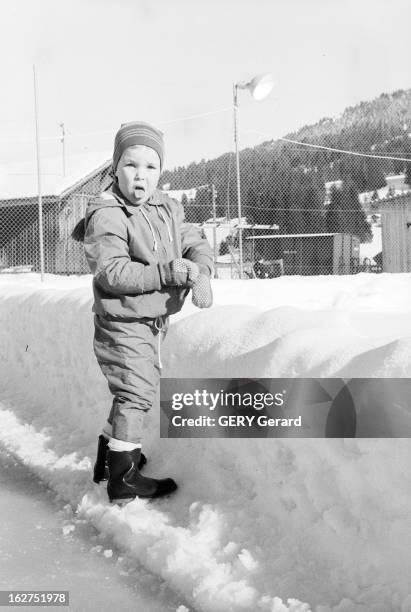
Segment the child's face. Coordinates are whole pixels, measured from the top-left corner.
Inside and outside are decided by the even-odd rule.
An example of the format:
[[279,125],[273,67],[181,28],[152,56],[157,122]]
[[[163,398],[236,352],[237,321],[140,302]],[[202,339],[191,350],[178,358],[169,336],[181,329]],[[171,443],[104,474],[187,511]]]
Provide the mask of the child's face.
[[139,205],[147,201],[154,192],[158,184],[160,176],[160,158],[155,150],[143,145],[137,145],[126,148],[119,161],[115,174],[118,180],[118,184],[122,193],[132,204]]

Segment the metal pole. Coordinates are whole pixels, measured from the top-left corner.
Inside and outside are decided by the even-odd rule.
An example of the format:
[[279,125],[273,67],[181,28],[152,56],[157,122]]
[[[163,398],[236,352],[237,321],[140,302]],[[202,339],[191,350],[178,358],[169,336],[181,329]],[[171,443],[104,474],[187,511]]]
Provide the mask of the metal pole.
[[218,279],[217,264],[217,243],[216,220],[216,189],[214,184],[211,184],[212,205],[213,213],[213,240],[214,262],[214,277]]
[[34,96],[35,118],[36,147],[37,169],[38,195],[38,207],[39,229],[40,264],[41,282],[44,282],[44,250],[43,227],[42,201],[41,186],[41,177],[40,154],[39,129],[38,114],[37,86],[35,65],[33,65]]
[[237,186],[238,214],[239,228],[239,262],[240,278],[243,278],[243,261],[242,238],[242,225],[241,200],[240,177],[239,149],[238,144],[238,115],[237,92],[237,84],[233,84],[233,97],[234,119],[234,136],[236,160]]
[[67,176],[66,175],[66,164],[65,145],[65,130],[64,123],[59,123],[60,127],[62,131],[62,136],[61,140],[62,146],[62,161],[63,173],[63,177]]

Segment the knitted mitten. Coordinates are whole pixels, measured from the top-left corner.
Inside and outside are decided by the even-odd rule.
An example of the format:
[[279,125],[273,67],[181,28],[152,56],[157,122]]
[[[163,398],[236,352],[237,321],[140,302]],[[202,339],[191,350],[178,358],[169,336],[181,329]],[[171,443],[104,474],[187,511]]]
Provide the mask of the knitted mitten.
[[178,258],[166,265],[164,272],[164,285],[188,287],[192,287],[198,278],[199,273],[199,269],[197,264],[185,258]]
[[200,273],[192,289],[192,303],[199,308],[208,308],[212,306],[213,300],[213,295],[210,280],[206,274]]

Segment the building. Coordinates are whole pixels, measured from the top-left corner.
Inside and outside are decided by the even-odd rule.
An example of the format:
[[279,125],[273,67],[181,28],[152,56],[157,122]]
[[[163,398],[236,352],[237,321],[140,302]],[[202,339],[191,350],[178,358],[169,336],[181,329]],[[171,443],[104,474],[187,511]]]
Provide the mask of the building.
[[405,181],[405,174],[403,173],[398,175],[389,175],[385,176],[386,185],[385,186],[373,191],[363,192],[359,194],[359,202],[363,205],[364,209],[368,209],[370,204],[377,203],[382,200],[409,192],[411,188]]
[[[81,154],[66,158],[66,172],[63,176],[61,158],[42,159],[41,187],[43,214],[44,258],[46,272],[61,274],[84,273],[89,271],[82,246],[71,238],[71,233],[76,224],[83,217],[90,196],[99,193],[111,183],[109,172],[111,165],[110,155],[100,154]],[[33,162],[24,164],[9,164],[0,168],[0,269],[22,266],[29,266],[34,271],[40,271],[40,257],[38,191],[37,176],[35,166]]]
[[411,272],[411,191],[409,193],[380,202],[380,209],[382,217],[382,238],[383,272]]
[[[238,218],[216,217],[216,219],[211,218],[201,223],[192,223],[201,229],[213,249],[215,242],[218,252],[222,242],[226,241],[230,236],[233,240],[238,238],[239,228],[240,224]],[[255,235],[268,232],[267,230],[274,232],[279,230],[279,226],[275,224],[270,225],[266,224],[253,224],[247,223],[246,217],[241,217],[241,226],[244,238],[250,234]]]
[[162,186],[162,191],[174,199],[181,203],[184,195],[186,196],[188,204],[194,202],[197,192],[198,188],[185,189],[177,190],[173,190],[169,189],[169,184],[167,184]]
[[359,255],[360,243],[358,237],[342,233],[312,233],[310,234],[284,234],[255,236],[249,237],[245,240],[250,242],[249,257],[253,262],[267,265],[274,262],[281,262],[282,273],[286,275],[313,275],[350,274],[358,272],[359,266]]

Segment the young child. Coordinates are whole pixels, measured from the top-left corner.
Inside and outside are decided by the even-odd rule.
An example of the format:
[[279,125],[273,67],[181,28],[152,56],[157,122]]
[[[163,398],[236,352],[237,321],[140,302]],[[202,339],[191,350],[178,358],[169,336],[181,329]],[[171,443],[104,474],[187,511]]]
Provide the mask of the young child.
[[135,122],[122,125],[115,137],[112,169],[114,180],[112,186],[89,204],[84,221],[85,230],[84,243],[86,256],[93,276],[95,326],[94,351],[114,399],[108,420],[99,438],[97,459],[94,470],[94,482],[104,480],[108,468],[108,495],[111,502],[123,503],[136,497],[151,498],[167,495],[178,487],[170,477],[162,480],[142,476],[140,470],[146,461],[141,451],[141,435],[144,417],[152,406],[160,380],[160,351],[161,337],[166,331],[169,316],[180,310],[190,289],[194,304],[201,308],[212,305],[210,278],[213,268],[212,251],[207,241],[195,227],[184,222],[183,206],[156,189],[163,166],[164,150],[163,133],[147,123]]

